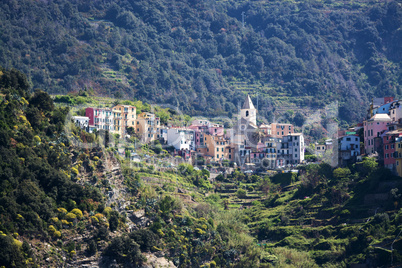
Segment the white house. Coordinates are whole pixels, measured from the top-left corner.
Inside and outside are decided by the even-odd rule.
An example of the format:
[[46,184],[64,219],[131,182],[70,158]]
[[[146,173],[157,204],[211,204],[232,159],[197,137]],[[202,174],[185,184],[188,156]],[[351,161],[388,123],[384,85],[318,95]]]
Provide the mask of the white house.
[[175,147],[176,150],[183,150],[181,149],[190,150],[194,150],[194,130],[190,129],[176,128],[172,128],[167,130],[167,144]]
[[355,135],[349,135],[338,138],[338,142],[339,156],[344,160],[348,160],[352,158],[352,157],[359,156],[360,154],[360,140],[359,136]]
[[81,128],[86,129],[89,125],[89,119],[90,121],[89,117],[85,116],[72,116],[72,119],[75,124]]
[[296,165],[302,163],[304,160],[304,152],[305,148],[304,139],[302,133],[292,133],[292,134],[284,136],[282,138],[277,144],[277,166],[292,165]]

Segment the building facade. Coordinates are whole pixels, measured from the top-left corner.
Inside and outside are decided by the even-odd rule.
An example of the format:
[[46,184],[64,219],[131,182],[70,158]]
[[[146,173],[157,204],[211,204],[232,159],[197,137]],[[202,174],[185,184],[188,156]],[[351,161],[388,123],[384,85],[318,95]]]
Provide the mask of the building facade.
[[388,126],[391,122],[391,119],[388,114],[376,114],[368,120],[364,121],[364,138],[365,152],[366,154],[370,154],[374,153],[378,151],[378,146],[377,148],[376,143],[375,138],[379,138],[382,133],[386,131]]

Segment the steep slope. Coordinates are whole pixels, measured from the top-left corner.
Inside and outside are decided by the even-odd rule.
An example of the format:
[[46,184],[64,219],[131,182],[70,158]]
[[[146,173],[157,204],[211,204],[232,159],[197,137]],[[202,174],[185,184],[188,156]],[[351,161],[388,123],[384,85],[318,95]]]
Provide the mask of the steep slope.
[[[299,1],[199,1],[179,0],[174,2],[165,0],[139,1],[118,0],[110,1],[24,1],[3,1],[0,5],[0,63],[8,68],[15,67],[25,72],[34,86],[56,93],[75,91],[81,89],[94,89],[97,94],[125,96],[157,103],[168,103],[179,106],[189,114],[203,113],[207,115],[232,115],[241,103],[245,92],[252,93],[253,99],[259,91],[259,108],[261,116],[272,119],[276,106],[319,107],[331,101],[340,100],[341,118],[349,122],[360,120],[364,112],[362,108],[372,96],[401,95],[401,64],[402,24],[401,6],[398,2],[368,1]],[[245,27],[241,26],[244,13]]]

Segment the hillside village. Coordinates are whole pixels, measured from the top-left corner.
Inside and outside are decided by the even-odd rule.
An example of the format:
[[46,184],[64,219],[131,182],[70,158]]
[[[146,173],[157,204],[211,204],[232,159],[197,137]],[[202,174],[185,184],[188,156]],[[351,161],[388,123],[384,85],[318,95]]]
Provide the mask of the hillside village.
[[174,148],[171,155],[181,157],[185,161],[195,165],[217,163],[229,163],[249,172],[289,168],[308,162],[312,158],[305,158],[305,154],[314,155],[313,159],[322,160],[329,160],[333,166],[344,166],[361,160],[363,155],[375,157],[395,174],[402,175],[402,153],[401,142],[402,130],[398,130],[399,122],[402,117],[400,102],[391,97],[375,98],[369,107],[366,120],[347,130],[338,130],[335,138],[324,139],[307,147],[302,133],[297,133],[293,124],[279,123],[263,124],[257,125],[257,110],[248,94],[240,111],[238,119],[232,128],[226,128],[220,124],[213,123],[205,119],[194,119],[188,126],[180,127],[161,123],[160,119],[154,113],[144,112],[137,114],[135,106],[118,104],[111,108],[95,108],[89,107],[85,109],[86,116],[74,116],[73,121],[90,132],[103,130],[116,134],[120,137],[135,135],[141,143],[150,143],[158,141],[164,146]]
[[150,143],[157,140],[163,145],[174,147],[173,155],[182,157],[185,161],[195,165],[197,160],[201,159],[204,164],[228,162],[245,170],[270,169],[287,166],[294,166],[304,163],[304,157],[305,145],[302,133],[295,133],[293,125],[280,123],[264,124],[257,126],[257,111],[250,97],[247,96],[240,111],[239,119],[232,128],[226,130],[222,124],[213,123],[205,119],[194,119],[189,126],[181,127],[162,125],[160,119],[155,114],[144,112],[137,115],[135,106],[125,105],[117,105],[111,108],[95,108],[89,107],[85,109],[86,116],[74,116],[73,119],[77,124],[91,132],[103,130],[116,134],[120,137],[128,135],[135,135],[141,143]]

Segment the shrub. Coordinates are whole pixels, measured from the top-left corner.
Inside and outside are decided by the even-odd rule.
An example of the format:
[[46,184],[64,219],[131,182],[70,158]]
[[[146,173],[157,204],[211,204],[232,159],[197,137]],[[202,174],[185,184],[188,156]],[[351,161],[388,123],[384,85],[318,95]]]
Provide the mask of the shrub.
[[71,222],[72,221],[76,219],[77,218],[75,214],[73,213],[67,213],[66,216],[66,220]]
[[57,209],[59,213],[66,214],[67,212],[68,211],[64,208],[59,208]]
[[141,255],[140,247],[137,243],[128,237],[124,236],[122,237],[117,237],[113,239],[111,243],[106,249],[104,254],[113,257],[119,263],[124,263],[134,267],[141,267],[142,263],[145,261],[145,257]]
[[247,191],[243,189],[239,189],[236,193],[237,197],[240,198],[245,198],[247,195]]
[[98,213],[94,215],[96,216],[95,217],[100,221],[104,218],[104,215],[100,213]]
[[195,231],[197,235],[202,235],[206,233],[206,232],[199,228],[195,228]]
[[56,230],[56,228],[52,225],[51,225],[47,228],[49,229],[49,233],[53,234]]
[[60,231],[56,231],[53,233],[53,237],[56,238],[60,238],[61,236],[61,232]]
[[82,219],[83,215],[82,211],[80,209],[76,208],[72,210],[71,213],[75,214],[78,219]]
[[73,167],[71,169],[72,174],[77,175],[79,174],[79,172],[77,168]]
[[97,217],[93,216],[91,216],[91,219],[92,223],[99,223],[99,219]]
[[[147,229],[142,229],[131,232],[129,236],[132,239],[139,245],[141,250],[144,251],[148,251],[154,246],[155,246],[159,244],[159,239],[158,235]],[[175,231],[173,229],[169,232],[172,236],[174,231],[174,235],[176,235]]]
[[36,136],[35,134],[34,139],[37,143],[40,143],[41,141],[40,137],[37,135]]

